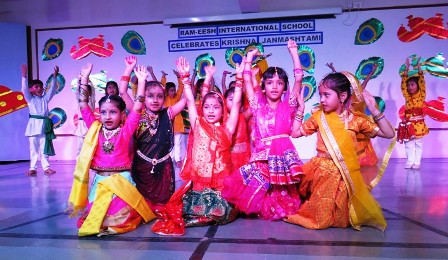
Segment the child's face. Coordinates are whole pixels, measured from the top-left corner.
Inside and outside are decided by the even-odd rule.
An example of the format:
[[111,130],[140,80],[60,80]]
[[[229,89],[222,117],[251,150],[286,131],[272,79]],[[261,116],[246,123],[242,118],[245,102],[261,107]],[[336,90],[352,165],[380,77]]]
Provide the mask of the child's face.
[[43,95],[44,90],[43,86],[39,84],[36,84],[30,87],[30,91],[33,95],[38,96],[39,96],[39,97]]
[[418,85],[417,83],[413,81],[409,81],[408,83],[407,81],[407,89],[408,93],[412,95],[413,94],[415,94],[418,90]]
[[267,98],[272,101],[276,101],[280,99],[284,91],[285,84],[284,80],[279,78],[277,74],[273,74],[275,75],[271,78],[266,79],[264,83],[265,89],[265,93]]
[[320,103],[324,112],[328,113],[329,112],[337,111],[341,109],[342,105],[338,95],[337,92],[327,87],[325,83],[318,86],[320,99]]
[[168,95],[170,98],[174,98],[176,94],[176,91],[174,87],[172,87],[168,89]]
[[227,110],[230,111],[232,107],[233,103],[234,93],[232,93],[228,95],[226,99],[226,102]]
[[208,97],[204,102],[202,107],[203,113],[203,115],[205,119],[208,123],[214,123],[219,122],[223,114],[223,108],[217,98],[212,97]]
[[106,88],[106,94],[109,95],[118,95],[118,92],[117,92],[115,87],[114,86],[110,84],[110,86],[109,84]]
[[160,111],[163,107],[164,101],[164,90],[159,86],[151,86],[146,88],[145,93],[146,98],[145,99],[145,106],[152,112],[156,112]]
[[121,112],[114,102],[107,102],[107,101],[103,103],[102,104],[100,108],[100,119],[103,125],[106,129],[111,130],[115,129],[120,126],[122,119],[124,119],[125,113],[125,111]]

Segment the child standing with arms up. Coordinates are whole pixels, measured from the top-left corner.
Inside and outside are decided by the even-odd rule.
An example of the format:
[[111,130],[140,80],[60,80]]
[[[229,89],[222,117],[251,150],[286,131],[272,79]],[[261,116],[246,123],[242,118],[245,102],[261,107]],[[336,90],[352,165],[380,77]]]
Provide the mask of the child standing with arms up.
[[[89,129],[76,165],[73,184],[69,200],[69,208],[72,216],[84,211],[78,222],[78,236],[117,234],[134,230],[143,220],[147,222],[155,217],[142,196],[136,188],[130,172],[133,152],[129,144],[138,125],[140,114],[144,101],[144,84],[147,74],[145,67],[140,66],[134,71],[139,81],[135,103],[127,118],[125,110],[126,106],[122,98],[116,95],[108,95],[101,98],[99,102],[100,116],[100,121],[95,120],[94,114],[88,104],[90,94],[87,87],[88,79],[92,69],[92,64],[88,64],[82,68],[79,99],[79,104],[83,118]],[[88,193],[89,175],[91,169],[95,174],[91,187]]]
[[356,134],[362,133],[372,137],[377,136],[388,138],[393,138],[395,133],[393,128],[382,113],[377,109],[374,97],[364,89],[362,95],[367,108],[373,113],[374,124],[364,117],[353,114],[349,109],[349,103],[351,96],[351,85],[349,80],[343,73],[333,73],[328,75],[323,79],[318,88],[320,99],[320,110],[314,112],[310,118],[302,124],[304,108],[304,102],[302,96],[298,97],[299,107],[293,124],[292,137],[306,136],[317,132],[317,156],[313,158],[303,166],[304,174],[300,186],[299,192],[303,202],[297,212],[286,217],[285,221],[313,229],[324,229],[330,227],[346,227],[350,225],[359,230],[362,225],[369,225],[384,231],[386,223],[380,206],[370,193],[360,173],[360,167],[356,151]]
[[59,67],[55,67],[50,87],[46,93],[44,93],[44,89],[43,82],[39,80],[32,80],[28,85],[27,80],[27,66],[23,64],[21,68],[22,78],[22,91],[27,102],[30,111],[28,123],[26,128],[25,135],[28,136],[30,145],[30,166],[29,171],[25,174],[28,176],[37,176],[36,166],[39,156],[40,158],[42,167],[44,170],[45,175],[51,175],[57,172],[50,168],[50,165],[48,160],[49,156],[55,155],[54,148],[52,142],[56,137],[53,131],[53,124],[51,120],[48,116],[48,104],[56,93],[56,78],[59,71]]
[[[296,94],[289,95],[287,73],[279,67],[269,67],[263,75],[261,89],[255,93],[253,88],[252,75],[252,62],[258,53],[257,48],[247,54],[247,58],[244,63],[244,70],[243,75],[246,93],[248,98],[254,122],[251,135],[254,146],[252,152],[250,163],[242,166],[224,181],[223,197],[235,205],[241,211],[247,214],[254,214],[263,219],[273,220],[280,219],[297,211],[300,201],[297,190],[302,172],[302,163],[294,146],[290,139],[291,126],[297,107]],[[290,40],[287,45],[293,61],[295,79],[292,94],[300,91],[303,75],[303,70],[298,55],[296,42]],[[286,94],[283,101],[281,95]]]
[[144,95],[134,100],[130,97],[127,91],[127,87],[131,73],[135,66],[137,61],[135,56],[130,56],[125,59],[126,67],[120,83],[120,94],[128,107],[140,102],[144,103],[144,107],[142,113],[138,126],[135,132],[134,137],[136,152],[134,156],[132,167],[132,176],[137,186],[138,191],[142,194],[152,209],[156,209],[167,202],[175,190],[174,183],[174,168],[172,159],[170,153],[173,147],[174,134],[172,121],[182,110],[185,106],[186,100],[182,97],[179,101],[168,108],[164,107],[165,93],[163,85],[157,81],[150,81],[146,82],[143,78],[144,90]]
[[407,162],[404,168],[420,169],[420,167],[423,149],[423,137],[429,134],[429,130],[425,122],[423,108],[426,97],[426,86],[423,72],[420,65],[420,58],[418,61],[418,76],[415,76],[408,78],[408,73],[410,65],[409,58],[407,58],[405,64],[405,69],[402,75],[401,88],[402,93],[405,100],[405,123],[410,122],[414,129],[415,137],[405,142],[405,147]]
[[[161,217],[152,227],[153,232],[163,235],[184,235],[185,227],[200,226],[212,224],[225,224],[235,219],[237,212],[221,195],[224,179],[230,174],[230,148],[233,134],[237,125],[242,92],[242,82],[237,83],[232,108],[228,115],[222,96],[215,92],[209,92],[203,96],[200,106],[201,112],[197,111],[189,77],[189,62],[181,56],[177,62],[177,68],[183,79],[184,87],[184,92],[186,96],[191,124],[191,128],[185,164],[181,172],[181,178],[187,182],[174,194],[161,213]],[[237,67],[237,74],[241,77],[243,65]]]

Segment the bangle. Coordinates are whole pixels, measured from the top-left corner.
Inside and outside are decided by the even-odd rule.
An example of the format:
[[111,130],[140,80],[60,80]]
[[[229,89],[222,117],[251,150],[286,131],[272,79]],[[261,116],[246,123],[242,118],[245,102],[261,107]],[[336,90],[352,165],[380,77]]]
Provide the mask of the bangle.
[[242,76],[241,76],[236,76],[236,81],[241,80],[242,82],[243,78]]
[[304,118],[303,115],[297,114],[294,116],[294,120],[301,122],[303,119]]
[[79,102],[88,102],[88,99],[78,99]]
[[244,70],[243,73],[243,77],[245,75],[252,76],[252,71],[248,70]]
[[295,68],[294,70],[293,68],[294,75],[303,73],[303,69],[301,68]]
[[145,99],[145,96],[141,95],[137,95],[134,100],[134,102],[139,102],[144,103]]
[[202,87],[203,88],[210,88],[210,84],[203,82]]
[[124,76],[124,74],[121,78],[121,81],[129,82],[131,78],[129,77],[131,76]]
[[380,117],[374,119],[375,122],[377,122],[385,118],[385,115],[381,115]]
[[189,78],[190,77],[190,73],[186,72],[188,73],[179,73],[180,78],[183,78],[181,79],[185,78]]
[[373,116],[373,120],[376,121],[380,120],[378,119],[385,116],[384,115],[384,114],[380,112],[379,114]]
[[237,88],[242,89],[243,85],[241,80],[237,80],[235,83],[235,88]]

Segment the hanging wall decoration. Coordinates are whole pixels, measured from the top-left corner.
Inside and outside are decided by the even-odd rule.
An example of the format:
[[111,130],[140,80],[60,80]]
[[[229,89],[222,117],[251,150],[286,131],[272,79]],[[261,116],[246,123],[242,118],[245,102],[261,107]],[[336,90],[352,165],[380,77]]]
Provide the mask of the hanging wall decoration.
[[70,54],[73,59],[78,60],[82,59],[92,53],[99,57],[109,57],[113,54],[114,50],[113,46],[109,41],[105,46],[104,35],[98,35],[98,37],[90,39],[80,36],[78,39],[78,49],[75,44],[70,50]]
[[303,70],[304,70],[311,74],[314,74],[315,62],[315,55],[313,50],[309,47],[305,45],[300,45],[298,49],[299,57],[300,61],[302,65]]
[[66,122],[67,118],[66,112],[61,108],[57,107],[56,107],[51,110],[50,111],[48,117],[52,120],[53,124],[53,128],[55,129],[60,127]]
[[407,16],[408,22],[408,28],[411,30],[407,30],[405,26],[403,25],[400,26],[397,32],[397,36],[400,41],[405,42],[410,42],[416,40],[422,36],[422,35],[427,34],[432,37],[438,39],[448,39],[448,26],[446,28],[442,17],[444,14],[436,13],[434,17],[429,18],[425,20],[424,18],[420,17],[415,17],[412,15]]
[[360,25],[356,32],[355,45],[366,45],[371,44],[378,40],[382,35],[384,31],[384,27],[383,23],[379,20],[375,18],[371,18]]
[[[60,93],[63,89],[65,86],[65,79],[63,75],[59,73],[58,72],[56,79],[56,94]],[[53,74],[47,78],[45,85],[45,92],[47,92],[50,88],[53,77]]]
[[316,90],[316,81],[314,77],[312,76],[307,76],[303,78],[302,82],[302,86],[304,89],[304,100],[305,102],[312,98],[312,97]]
[[122,38],[121,40],[121,44],[124,49],[128,52],[132,54],[139,55],[145,55],[146,53],[146,48],[145,43],[143,39],[140,34],[139,34],[135,31],[131,30],[127,32],[126,32]]
[[47,40],[42,51],[42,60],[45,61],[52,60],[58,57],[62,53],[63,49],[63,43],[62,39],[55,39],[51,38]]
[[206,66],[215,65],[215,61],[213,57],[208,53],[206,53],[199,55],[196,59],[195,64],[195,68],[197,73],[197,77],[200,79],[205,78],[206,73],[205,72],[204,67]]
[[375,78],[379,75],[380,75],[383,70],[384,66],[384,59],[380,57],[371,57],[369,58],[361,61],[357,69],[356,73],[356,77],[361,80],[364,80],[371,72],[374,67],[375,63],[376,64],[378,65],[375,71],[371,77],[371,79]]
[[18,91],[12,91],[8,87],[1,85],[0,86],[0,117],[18,110],[27,106],[27,102],[25,100],[22,92]]

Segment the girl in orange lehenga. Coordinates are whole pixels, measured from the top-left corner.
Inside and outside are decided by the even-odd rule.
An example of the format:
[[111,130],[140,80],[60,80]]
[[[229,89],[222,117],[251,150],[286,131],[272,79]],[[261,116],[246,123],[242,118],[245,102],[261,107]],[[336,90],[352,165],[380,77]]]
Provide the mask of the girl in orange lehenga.
[[360,174],[360,167],[355,148],[356,134],[361,133],[388,138],[393,138],[395,134],[394,130],[383,114],[379,112],[375,105],[375,100],[371,94],[364,90],[362,95],[367,107],[374,115],[375,124],[364,118],[354,114],[347,109],[350,98],[350,81],[343,73],[333,73],[326,76],[319,86],[321,109],[313,113],[312,117],[302,124],[304,105],[303,98],[298,96],[299,108],[293,126],[291,137],[297,137],[309,135],[318,131],[317,148],[317,156],[313,158],[303,166],[304,174],[299,190],[303,202],[297,213],[286,217],[285,221],[312,229],[324,229],[330,227],[346,227],[350,225],[359,230],[362,225],[371,225],[381,230],[385,229],[387,225],[379,205],[370,193]]

